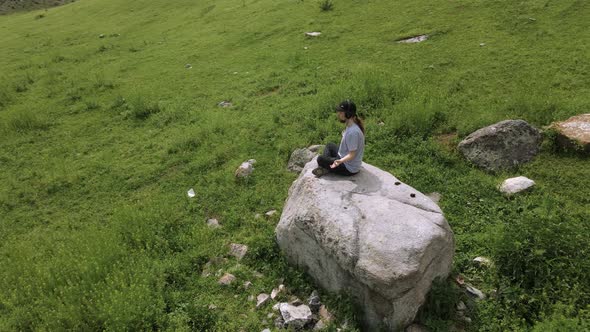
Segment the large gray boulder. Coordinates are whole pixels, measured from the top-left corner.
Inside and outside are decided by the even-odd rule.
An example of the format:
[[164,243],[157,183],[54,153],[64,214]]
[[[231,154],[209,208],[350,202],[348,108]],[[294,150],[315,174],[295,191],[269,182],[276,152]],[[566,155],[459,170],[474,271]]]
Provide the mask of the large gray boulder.
[[522,120],[506,120],[480,129],[472,133],[459,143],[458,148],[465,157],[475,165],[488,171],[498,171],[504,169],[509,169],[532,160],[539,152],[542,136],[538,130]]
[[327,291],[351,294],[364,311],[364,321],[366,330],[386,329],[392,331],[399,331],[412,322],[435,278],[447,276],[450,272],[454,250],[453,234],[440,209],[433,201],[388,173],[365,163],[360,173],[351,177],[329,174],[317,179],[311,172],[317,165],[315,158],[305,166],[297,180],[292,184],[276,233],[278,244],[290,262],[304,269]]

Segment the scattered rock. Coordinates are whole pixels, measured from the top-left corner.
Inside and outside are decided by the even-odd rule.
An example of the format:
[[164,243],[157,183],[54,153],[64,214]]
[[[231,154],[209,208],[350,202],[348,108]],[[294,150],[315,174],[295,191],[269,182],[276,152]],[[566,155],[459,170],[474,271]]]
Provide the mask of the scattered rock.
[[[311,173],[317,164],[313,159],[303,170],[291,187],[280,221],[276,228],[277,243],[288,260],[308,272],[311,277],[326,290],[333,293],[344,292],[351,295],[364,311],[363,319],[368,330],[377,330],[383,323],[389,330],[400,330],[412,322],[435,278],[447,276],[451,270],[454,247],[453,234],[439,207],[425,196],[406,184],[394,185],[398,180],[392,175],[366,163],[356,177],[334,179],[330,175],[318,179]],[[414,193],[415,197],[411,198],[409,193]]]
[[254,295],[249,295],[247,299],[250,303],[251,302],[255,300],[255,299]]
[[248,250],[248,246],[241,244],[232,243],[231,245],[230,243],[230,255],[234,256],[235,257],[239,260],[240,260],[246,255]]
[[574,116],[563,122],[554,122],[551,126],[557,133],[556,141],[558,145],[566,149],[573,149],[575,150],[581,148],[586,153],[590,153],[590,113]]
[[192,65],[190,64],[185,64],[185,68],[187,69],[191,69],[192,67]]
[[274,324],[276,328],[281,329],[285,328],[285,323],[283,317],[280,315],[275,319]]
[[246,290],[252,286],[252,283],[250,281],[246,281],[243,286],[244,286],[244,290],[245,288]]
[[274,313],[270,313],[267,315],[267,319],[268,318],[270,319],[274,317]]
[[426,198],[427,197],[433,201],[433,202],[438,204],[442,197],[441,194],[440,194],[436,192],[434,192],[426,194]]
[[213,218],[207,220],[207,224],[210,228],[214,229],[222,227],[221,226],[218,221],[217,219]]
[[466,316],[461,318],[463,319],[462,320],[468,324],[471,324],[472,322],[471,318]]
[[326,324],[321,320],[320,320],[314,325],[313,330],[314,331],[320,331],[326,328]]
[[306,46],[302,49],[307,50],[308,50],[308,47]]
[[424,35],[420,35],[412,37],[402,39],[397,41],[399,43],[417,43],[422,42],[428,39],[429,36],[425,34]]
[[499,190],[503,193],[510,195],[518,193],[526,190],[531,188],[535,185],[534,181],[523,176],[507,179],[499,186]]
[[267,328],[263,330],[261,331],[263,332],[271,332],[271,330]]
[[261,273],[257,271],[254,271],[253,274],[254,277],[258,278],[262,278],[264,275]]
[[506,120],[480,129],[472,133],[459,143],[458,148],[461,153],[470,161],[477,166],[486,170],[494,172],[499,170],[512,168],[532,160],[539,152],[542,139],[540,132],[523,120]]
[[291,296],[289,300],[289,304],[290,304],[294,306],[298,306],[303,304],[303,303],[299,298],[295,296]]
[[384,126],[386,124],[382,121],[381,121],[377,124],[380,126]]
[[427,327],[420,324],[414,323],[405,328],[405,332],[429,332],[428,328]]
[[290,172],[300,173],[307,163],[313,159],[319,152],[323,145],[315,145],[308,148],[297,149],[293,151],[290,158],[288,162],[287,168]]
[[284,291],[285,288],[284,285],[280,284],[278,288],[273,289],[271,293],[271,297],[273,300],[277,297],[280,292]]
[[260,213],[256,213],[254,217],[256,219],[260,219],[262,215]]
[[233,275],[228,273],[226,273],[219,279],[218,283],[222,285],[229,285],[233,283],[236,279],[237,278]]
[[277,311],[279,310],[280,304],[281,303],[275,303],[277,304],[273,305],[272,310]]
[[302,328],[312,320],[312,313],[309,307],[305,305],[296,306],[286,303],[281,303],[279,308],[285,324],[287,327],[292,328],[298,329]]
[[213,304],[210,304],[208,307],[209,310],[213,310],[217,309],[217,306]]
[[104,34],[100,34],[99,37],[100,39],[105,38],[105,35]]
[[485,43],[480,43],[479,46],[482,47],[486,45]]
[[218,106],[223,107],[225,108],[230,107],[233,105],[231,102],[227,101],[223,101],[219,103]]
[[321,303],[320,298],[317,291],[315,289],[311,294],[308,300],[308,304],[310,308],[313,313],[318,313],[319,310],[322,304]]
[[196,194],[193,188],[190,188],[187,192],[188,197],[191,198],[195,197],[196,195]]
[[321,32],[306,32],[305,35],[309,37],[317,37],[321,35]]
[[250,160],[243,162],[238,168],[235,172],[235,176],[239,178],[244,178],[250,176],[254,169],[253,165],[256,161],[254,159],[250,159]]
[[271,210],[265,213],[265,214],[267,217],[271,217],[277,213],[277,211],[275,210]]
[[467,307],[463,301],[459,301],[456,306],[457,311],[464,311],[468,308]]
[[468,294],[474,297],[479,300],[484,300],[486,297],[484,293],[471,285],[467,284],[465,284],[465,288]]
[[473,259],[474,262],[481,266],[488,266],[488,267],[492,265],[492,261],[488,258],[480,256]]
[[333,320],[333,316],[328,310],[325,306],[326,305],[321,305],[319,309],[319,316],[321,319],[321,320],[326,322],[327,323],[331,322]]
[[257,296],[257,301],[256,308],[258,308],[262,306],[267,303],[270,298],[270,296],[269,295],[265,293],[262,293]]

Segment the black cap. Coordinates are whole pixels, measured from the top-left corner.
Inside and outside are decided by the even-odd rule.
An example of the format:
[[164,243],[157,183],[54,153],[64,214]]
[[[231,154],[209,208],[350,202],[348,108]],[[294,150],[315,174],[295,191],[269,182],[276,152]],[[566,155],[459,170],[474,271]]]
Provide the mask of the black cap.
[[355,103],[348,99],[343,101],[334,109],[337,111],[341,112],[345,112],[347,118],[349,118],[353,116],[356,116],[356,107]]

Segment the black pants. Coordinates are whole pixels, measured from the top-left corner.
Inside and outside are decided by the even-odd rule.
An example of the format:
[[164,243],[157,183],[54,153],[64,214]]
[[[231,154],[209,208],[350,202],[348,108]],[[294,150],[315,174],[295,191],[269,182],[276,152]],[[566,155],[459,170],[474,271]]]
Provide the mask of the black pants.
[[333,173],[342,175],[349,176],[357,174],[358,173],[352,173],[348,171],[343,163],[334,168],[329,167],[332,165],[335,160],[340,159],[338,152],[339,148],[336,144],[332,143],[328,143],[325,147],[322,155],[318,156],[317,161],[319,166],[328,170]]

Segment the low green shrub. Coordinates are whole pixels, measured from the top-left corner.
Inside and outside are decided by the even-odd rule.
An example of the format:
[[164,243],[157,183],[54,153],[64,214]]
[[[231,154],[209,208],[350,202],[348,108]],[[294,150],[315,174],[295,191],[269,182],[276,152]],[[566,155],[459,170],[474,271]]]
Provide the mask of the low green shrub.
[[587,217],[580,213],[561,214],[560,204],[555,198],[548,196],[534,202],[522,202],[519,208],[505,217],[508,222],[501,226],[495,244],[495,257],[501,284],[499,301],[530,323],[537,320],[543,315],[551,312],[553,303],[565,299],[575,308],[583,308],[590,304],[590,281],[585,273],[590,270],[590,262],[586,259],[590,246],[590,239],[586,236],[590,229]]
[[20,133],[25,132],[32,130],[46,129],[49,125],[46,121],[39,116],[33,111],[29,110],[24,111],[15,111],[6,115],[4,129],[9,131],[20,132]]
[[334,6],[334,4],[332,0],[321,0],[319,5],[322,12],[323,11],[329,11],[333,10]]

